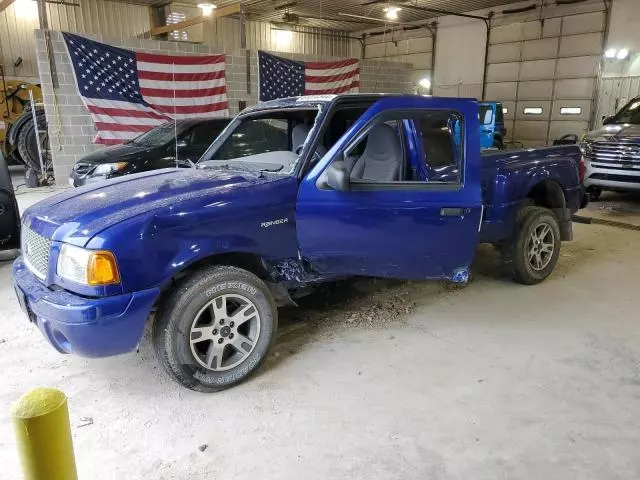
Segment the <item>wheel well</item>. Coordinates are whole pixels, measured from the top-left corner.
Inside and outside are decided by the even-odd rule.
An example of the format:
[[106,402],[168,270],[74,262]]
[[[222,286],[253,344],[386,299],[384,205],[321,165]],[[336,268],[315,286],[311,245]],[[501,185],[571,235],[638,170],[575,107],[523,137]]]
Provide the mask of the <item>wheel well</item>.
[[550,180],[546,180],[536,185],[529,193],[521,206],[527,206],[527,201],[531,204],[547,208],[554,214],[559,224],[561,232],[561,239],[564,241],[573,240],[573,233],[571,223],[571,213],[566,207],[566,201],[563,190],[557,182]]
[[262,258],[253,254],[241,252],[226,253],[213,255],[198,260],[190,264],[164,283],[161,287],[161,292],[155,303],[154,308],[166,297],[168,292],[172,290],[176,283],[183,278],[200,269],[213,265],[220,265],[233,266],[247,270],[267,282],[271,281],[271,277]]
[[176,276],[179,278],[189,274],[194,271],[207,266],[214,265],[219,265],[234,266],[248,271],[254,274],[263,280],[270,280],[270,275],[261,257],[253,254],[241,252],[228,253],[218,254],[203,258],[191,264]]
[[533,201],[533,204],[550,209],[556,212],[555,208],[564,210],[566,206],[566,201],[563,190],[558,183],[554,181],[547,180],[537,184],[528,194],[527,198]]

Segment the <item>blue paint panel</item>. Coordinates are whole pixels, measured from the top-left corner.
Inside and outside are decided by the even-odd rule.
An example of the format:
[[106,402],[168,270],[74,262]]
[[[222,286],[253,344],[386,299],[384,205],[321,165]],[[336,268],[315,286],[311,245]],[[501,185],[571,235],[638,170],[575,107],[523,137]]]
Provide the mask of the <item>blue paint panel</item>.
[[[345,134],[303,180],[299,189],[297,207],[298,241],[301,252],[321,273],[331,272],[343,275],[365,275],[401,278],[431,278],[450,277],[457,268],[469,265],[473,258],[477,241],[482,204],[480,185],[480,174],[477,103],[470,100],[402,96],[384,98],[375,103]],[[466,120],[464,182],[459,188],[426,190],[422,181],[410,188],[342,192],[319,188],[316,183],[321,174],[347,145],[380,114],[393,111],[418,113],[420,109],[442,109],[458,111]],[[461,216],[446,216],[441,213],[443,208],[460,209]],[[409,154],[417,149],[418,137],[409,136]]]
[[[129,176],[123,181],[109,181],[97,186],[85,187],[57,195],[35,205],[25,212],[24,221],[36,230],[59,240],[93,249],[105,249],[114,252],[121,272],[122,287],[88,287],[68,282],[55,276],[55,268],[59,246],[56,241],[50,259],[48,284],[57,284],[84,295],[104,295],[135,291],[162,284],[191,263],[210,255],[231,252],[249,252],[268,259],[297,257],[295,229],[295,204],[297,182],[294,176],[266,176],[187,169],[171,170]],[[260,227],[262,222],[287,218],[287,223],[267,228]]]
[[572,145],[490,153],[482,154],[482,193],[485,204],[485,213],[480,238],[481,242],[496,242],[509,236],[515,226],[516,215],[522,201],[539,183],[546,181],[553,181],[561,187],[564,193],[567,207],[573,215],[580,207],[583,189],[579,182],[578,169],[581,154],[578,147]]
[[100,357],[116,355],[130,351],[138,344],[151,309],[159,294],[159,289],[155,288],[122,295],[93,298],[80,297],[64,290],[52,290],[43,285],[25,266],[20,256],[13,265],[13,279],[17,294],[23,297],[30,310],[30,318],[56,350],[62,353],[70,353],[90,357]]

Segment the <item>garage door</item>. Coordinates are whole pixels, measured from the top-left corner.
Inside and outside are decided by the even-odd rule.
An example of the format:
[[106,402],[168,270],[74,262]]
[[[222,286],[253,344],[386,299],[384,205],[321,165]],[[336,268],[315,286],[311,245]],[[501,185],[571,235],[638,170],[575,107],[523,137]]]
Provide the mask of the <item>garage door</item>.
[[633,77],[614,77],[602,79],[598,101],[598,107],[596,115],[596,121],[597,125],[601,125],[603,118],[613,115],[632,99],[640,95],[640,77],[637,76]]
[[508,131],[507,140],[521,143],[525,146],[535,146],[544,145],[567,133],[580,133],[587,130],[601,57],[605,16],[603,11],[549,18],[539,21],[530,21],[492,27],[488,63],[486,99],[503,101],[505,112],[505,120]]

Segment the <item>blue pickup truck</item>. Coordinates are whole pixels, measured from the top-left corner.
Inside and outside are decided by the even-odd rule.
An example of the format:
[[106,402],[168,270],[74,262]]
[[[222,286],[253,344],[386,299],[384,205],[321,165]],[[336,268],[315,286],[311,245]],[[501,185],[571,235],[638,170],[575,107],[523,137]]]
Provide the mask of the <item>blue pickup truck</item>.
[[[571,216],[583,202],[579,147],[571,146],[479,154],[479,106],[475,100],[401,95],[382,96],[362,94],[292,98],[262,103],[239,114],[206,151],[196,168],[151,171],[59,193],[27,209],[22,218],[22,255],[12,266],[18,300],[30,319],[58,351],[90,357],[110,356],[134,350],[148,321],[152,321],[152,340],[160,362],[173,379],[193,390],[213,391],[232,386],[251,374],[262,363],[275,337],[279,305],[294,303],[297,294],[317,284],[351,276],[390,277],[404,279],[445,279],[466,283],[478,243],[495,244],[516,281],[534,285],[549,276],[557,263],[562,240],[572,240]],[[455,125],[462,125],[462,142],[455,141]]]

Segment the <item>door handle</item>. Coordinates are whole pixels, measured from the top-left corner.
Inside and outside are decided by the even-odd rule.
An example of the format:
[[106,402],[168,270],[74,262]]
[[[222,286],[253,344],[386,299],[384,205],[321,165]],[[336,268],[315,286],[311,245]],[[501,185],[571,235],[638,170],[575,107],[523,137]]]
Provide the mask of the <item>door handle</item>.
[[461,217],[465,214],[465,209],[461,208],[453,207],[443,207],[445,208],[441,208],[440,213],[441,216],[454,216]]

